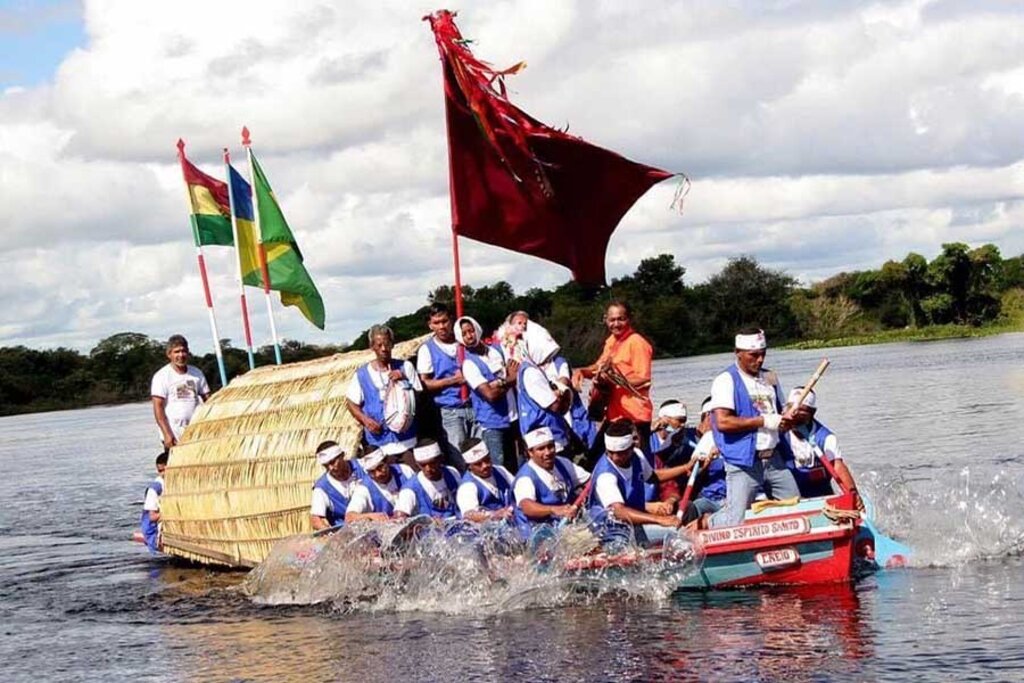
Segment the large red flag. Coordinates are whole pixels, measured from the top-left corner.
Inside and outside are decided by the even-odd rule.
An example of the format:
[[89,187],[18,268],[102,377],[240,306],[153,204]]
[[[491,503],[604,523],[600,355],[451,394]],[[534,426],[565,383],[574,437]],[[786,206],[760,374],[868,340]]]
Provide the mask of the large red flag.
[[577,281],[590,284],[605,283],[605,254],[609,238],[624,214],[654,184],[674,174],[637,163],[537,121],[508,101],[502,77],[521,70],[523,62],[500,72],[472,55],[454,22],[454,14],[443,9],[427,17],[433,30],[443,63],[450,161],[450,184],[453,230],[460,235],[545,259],[568,267]]

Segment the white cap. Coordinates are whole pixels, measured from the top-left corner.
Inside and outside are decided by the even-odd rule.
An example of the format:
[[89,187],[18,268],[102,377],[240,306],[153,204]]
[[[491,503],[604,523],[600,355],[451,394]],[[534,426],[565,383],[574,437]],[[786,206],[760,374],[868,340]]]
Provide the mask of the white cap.
[[386,460],[386,455],[382,449],[376,449],[365,455],[360,462],[365,471],[369,471],[374,469],[381,465]]
[[467,465],[477,463],[490,454],[486,444],[482,441],[462,453],[463,459]]
[[401,455],[410,449],[401,442],[391,442],[386,444],[382,447],[382,451],[386,456]]
[[687,409],[684,403],[678,402],[674,402],[660,407],[658,413],[659,417],[666,418],[673,418],[683,420],[687,420]]
[[767,349],[767,344],[764,331],[759,329],[757,333],[748,335],[740,334],[736,334],[734,349],[739,350],[753,351]]
[[[817,409],[816,402],[816,395],[812,389],[804,399],[801,405],[812,409]],[[788,397],[787,403],[795,405],[803,390],[800,386],[796,388],[792,389]]]
[[324,449],[316,453],[317,460],[320,465],[326,465],[340,456],[345,456],[345,450],[340,446],[336,444]]
[[630,450],[634,447],[634,438],[632,434],[620,436],[612,436],[605,434],[604,439],[606,451],[619,452]]
[[524,435],[524,440],[528,448],[534,448],[554,441],[554,437],[550,429],[546,427],[541,427],[531,431]]
[[442,455],[440,447],[438,443],[434,442],[423,446],[418,446],[413,449],[414,460],[418,463],[424,463],[432,460]]

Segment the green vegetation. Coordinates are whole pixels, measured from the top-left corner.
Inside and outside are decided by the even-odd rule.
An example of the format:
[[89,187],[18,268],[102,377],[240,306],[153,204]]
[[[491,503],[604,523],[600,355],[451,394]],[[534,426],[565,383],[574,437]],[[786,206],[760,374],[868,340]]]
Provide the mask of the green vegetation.
[[[1024,329],[1024,256],[1004,259],[991,243],[972,249],[963,243],[950,243],[931,262],[913,252],[901,261],[888,261],[878,270],[841,273],[805,288],[784,272],[765,268],[746,255],[732,260],[707,282],[687,285],[684,270],[669,253],[642,260],[635,273],[612,281],[610,286],[588,289],[571,281],[552,290],[535,288],[518,295],[507,282],[463,290],[465,309],[490,333],[514,310],[524,309],[559,340],[568,359],[577,365],[597,358],[606,335],[601,321],[606,304],[616,298],[631,303],[637,328],[650,339],[660,358],[729,350],[736,329],[752,324],[766,329],[772,344],[804,348],[983,335]],[[0,348],[0,415],[148,399],[151,374],[166,362],[162,343],[137,333],[120,333],[101,341],[87,356],[66,348],[42,351],[19,347]],[[453,302],[453,288],[444,285],[429,293],[425,304],[418,311],[386,320],[401,341],[425,334],[427,305],[434,301]],[[367,347],[365,330],[349,347],[315,346],[296,341],[284,341],[282,352],[286,363]],[[247,367],[246,354],[223,339],[228,377],[243,373]],[[216,390],[219,379],[213,353],[194,359]],[[258,366],[274,362],[271,347],[259,349]]]

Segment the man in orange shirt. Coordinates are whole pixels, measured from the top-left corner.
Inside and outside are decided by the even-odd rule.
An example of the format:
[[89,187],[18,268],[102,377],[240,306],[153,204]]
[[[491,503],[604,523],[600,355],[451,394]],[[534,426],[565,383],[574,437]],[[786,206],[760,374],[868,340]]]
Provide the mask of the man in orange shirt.
[[[594,379],[599,391],[608,391],[608,402],[605,416],[606,424],[618,420],[626,419],[634,424],[639,435],[640,446],[650,462],[650,425],[653,414],[650,391],[653,350],[651,344],[632,327],[630,306],[623,301],[614,301],[606,308],[605,322],[611,334],[606,340],[601,356],[593,365],[575,370],[572,383],[579,390],[583,379]],[[629,387],[612,381],[610,373],[616,373]]]

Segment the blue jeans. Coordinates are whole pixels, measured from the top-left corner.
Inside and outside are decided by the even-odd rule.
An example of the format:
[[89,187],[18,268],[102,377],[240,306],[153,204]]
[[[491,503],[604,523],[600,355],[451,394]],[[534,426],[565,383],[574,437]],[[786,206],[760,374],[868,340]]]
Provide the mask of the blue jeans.
[[493,463],[504,467],[514,474],[518,470],[518,465],[513,437],[510,428],[483,428],[481,438],[486,445]]
[[475,416],[471,405],[460,408],[439,407],[442,430],[439,441],[443,452],[446,454],[448,463],[461,471],[465,471],[466,465],[461,454],[461,445],[468,437],[477,435],[479,431],[475,421]]
[[721,527],[738,525],[743,521],[745,513],[761,488],[770,498],[778,500],[800,496],[799,491],[792,473],[783,462],[777,450],[770,459],[762,460],[755,457],[752,467],[739,467],[725,461],[727,493],[725,502],[721,509],[710,517],[709,522],[710,527]]
[[705,498],[699,498],[693,502],[693,503],[699,515],[714,513],[721,509],[722,505],[721,503]]

